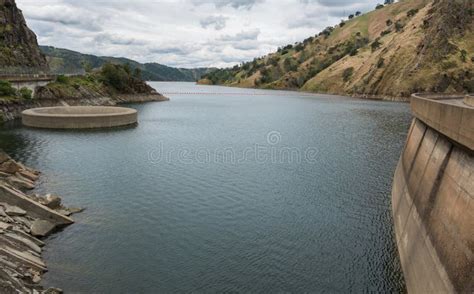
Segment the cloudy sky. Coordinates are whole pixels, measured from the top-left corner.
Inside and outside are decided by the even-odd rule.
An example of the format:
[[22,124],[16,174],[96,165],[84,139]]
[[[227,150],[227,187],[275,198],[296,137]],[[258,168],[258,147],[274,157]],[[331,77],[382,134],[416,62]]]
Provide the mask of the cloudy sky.
[[280,46],[302,40],[321,31],[324,27],[338,23],[341,19],[358,10],[365,11],[372,10],[380,0],[139,0],[17,0],[17,4],[23,11],[29,25],[38,36],[40,44],[69,49],[85,53],[129,58],[142,62],[155,62],[178,67],[203,67],[212,66],[221,67],[230,66],[273,51]]

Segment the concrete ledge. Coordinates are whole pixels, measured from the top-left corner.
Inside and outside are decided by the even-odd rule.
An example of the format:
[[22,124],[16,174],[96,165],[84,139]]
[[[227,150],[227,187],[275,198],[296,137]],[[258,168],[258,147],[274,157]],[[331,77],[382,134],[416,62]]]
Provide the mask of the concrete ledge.
[[464,99],[464,103],[469,106],[474,107],[474,96],[470,95],[466,95]]
[[413,112],[416,117],[432,128],[458,143],[474,151],[474,107],[465,103],[464,96],[455,95],[449,96],[413,94],[411,101],[411,107]]
[[4,202],[10,205],[18,207],[26,211],[34,217],[44,220],[51,221],[53,224],[61,226],[72,224],[74,221],[70,218],[60,214],[55,211],[32,200],[26,197],[21,193],[14,190],[4,185],[0,185],[0,202]]
[[104,128],[114,127],[135,124],[137,121],[137,112],[135,109],[120,107],[90,106],[75,106],[71,107],[59,107],[37,108],[26,110],[22,112],[22,121],[25,126],[38,128],[61,129],[81,129]]

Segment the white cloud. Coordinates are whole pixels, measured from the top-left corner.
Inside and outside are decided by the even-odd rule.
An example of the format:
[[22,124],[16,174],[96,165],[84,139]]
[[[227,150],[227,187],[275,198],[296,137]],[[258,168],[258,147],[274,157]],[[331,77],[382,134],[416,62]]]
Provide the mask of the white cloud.
[[230,66],[270,52],[280,46],[302,40],[317,33],[327,26],[337,24],[343,16],[351,14],[358,10],[365,11],[374,8],[379,0],[219,0],[212,1],[206,0],[97,0],[17,0],[18,7],[23,10],[28,23],[38,36],[40,44],[69,49],[85,53],[131,58],[141,62],[156,62],[172,66],[186,67],[215,66]]

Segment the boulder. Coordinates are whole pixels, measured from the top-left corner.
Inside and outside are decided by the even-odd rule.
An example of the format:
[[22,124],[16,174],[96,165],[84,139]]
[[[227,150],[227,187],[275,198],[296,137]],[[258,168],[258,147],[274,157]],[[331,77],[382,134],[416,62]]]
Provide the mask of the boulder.
[[12,206],[4,204],[2,204],[5,210],[5,213],[9,216],[22,216],[26,215],[26,211],[16,206]]
[[39,176],[30,171],[26,170],[20,170],[19,173],[21,176],[29,180],[34,182],[34,181],[38,180]]
[[12,177],[14,176],[8,178],[8,182],[13,186],[19,189],[27,190],[31,190],[35,188],[35,187],[34,183],[29,180],[16,177]]
[[55,228],[55,225],[48,221],[38,219],[34,221],[30,229],[31,230],[31,234],[36,237],[45,237],[49,235]]
[[56,209],[61,207],[61,198],[55,195],[47,194],[46,197],[44,205],[52,209]]
[[0,164],[5,162],[9,160],[10,160],[10,158],[4,151],[0,150]]
[[16,162],[12,160],[8,160],[0,164],[0,172],[4,172],[10,174],[14,174],[20,170],[21,168]]

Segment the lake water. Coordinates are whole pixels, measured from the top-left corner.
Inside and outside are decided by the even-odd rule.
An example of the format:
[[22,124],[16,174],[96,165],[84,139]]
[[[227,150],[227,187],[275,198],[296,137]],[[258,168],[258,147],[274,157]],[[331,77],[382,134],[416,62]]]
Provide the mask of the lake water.
[[300,93],[200,86],[189,83],[150,83],[159,90],[169,94],[170,102],[131,105],[139,110],[139,123],[136,127],[95,131],[54,131],[29,129],[16,126],[0,128],[0,146],[15,158],[44,172],[38,191],[59,193],[67,205],[87,207],[85,212],[75,216],[76,223],[48,239],[44,255],[50,270],[44,277],[44,285],[60,287],[68,292],[103,293],[232,292],[404,292],[405,288],[392,228],[390,192],[393,174],[405,140],[410,121],[408,104],[361,100],[324,95],[309,95]]

